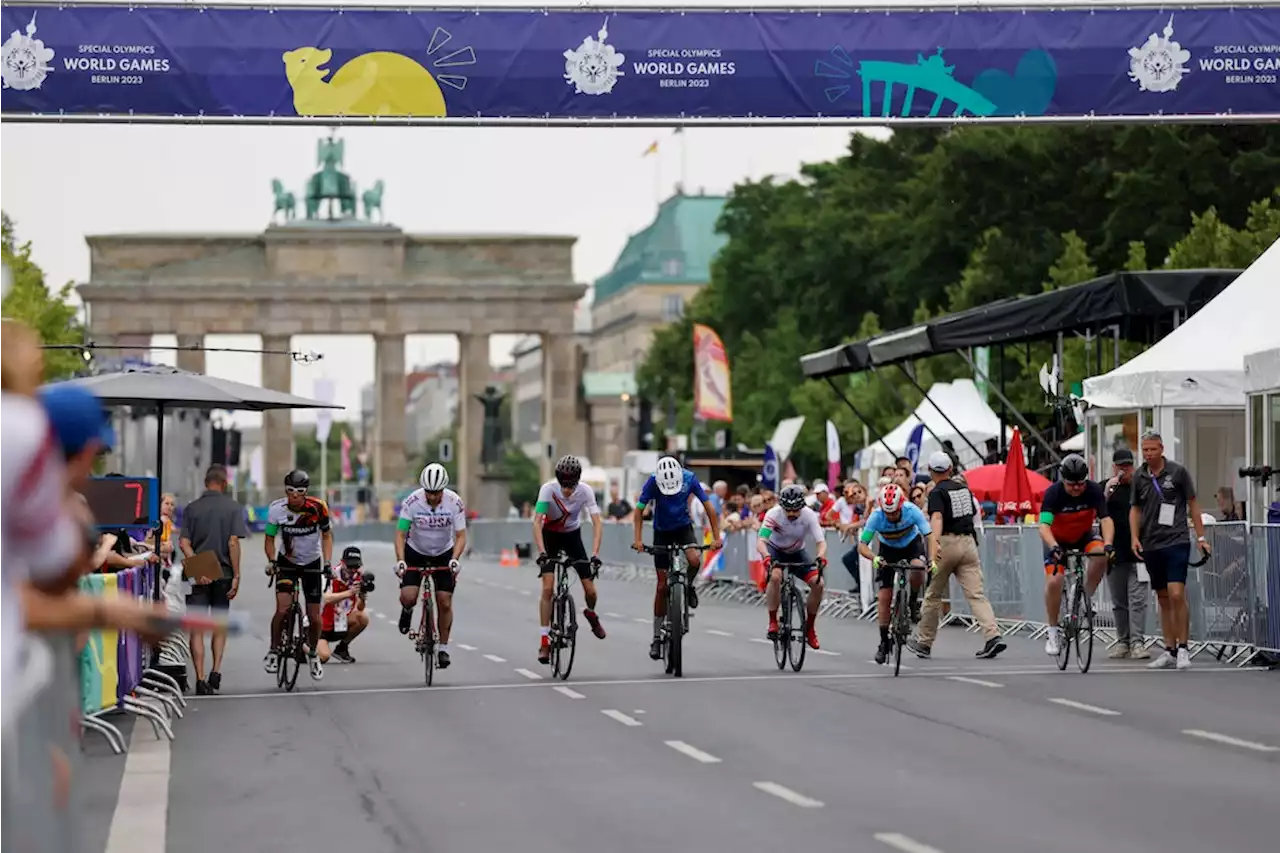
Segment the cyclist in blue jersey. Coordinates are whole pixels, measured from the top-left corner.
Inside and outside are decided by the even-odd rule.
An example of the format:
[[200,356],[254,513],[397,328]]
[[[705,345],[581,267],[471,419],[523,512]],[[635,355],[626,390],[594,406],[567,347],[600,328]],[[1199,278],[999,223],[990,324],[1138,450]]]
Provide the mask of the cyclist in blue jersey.
[[[876,664],[883,664],[887,659],[891,646],[889,639],[890,611],[894,573],[886,564],[906,561],[919,566],[919,571],[909,571],[911,620],[918,623],[920,617],[920,590],[924,584],[928,539],[932,531],[930,523],[919,508],[906,500],[906,493],[900,485],[891,482],[881,488],[877,507],[866,521],[857,549],[863,557],[872,560],[878,586],[877,613],[880,641],[875,657]],[[870,546],[874,539],[880,541],[879,556],[872,553]]]
[[[635,508],[633,549],[643,551],[643,517],[646,506],[652,505],[653,545],[659,547],[670,545],[696,546],[701,544],[690,511],[691,501],[701,501],[710,522],[713,548],[720,546],[719,519],[712,503],[695,475],[686,469],[673,456],[663,456],[659,460],[654,474],[645,482]],[[670,567],[670,553],[663,551],[653,555],[657,581],[654,604],[654,635],[649,655],[653,660],[661,659],[662,649],[659,634],[666,614],[667,572]],[[692,546],[685,550],[688,566],[688,603],[691,610],[699,605],[693,582],[700,567],[701,551]]]

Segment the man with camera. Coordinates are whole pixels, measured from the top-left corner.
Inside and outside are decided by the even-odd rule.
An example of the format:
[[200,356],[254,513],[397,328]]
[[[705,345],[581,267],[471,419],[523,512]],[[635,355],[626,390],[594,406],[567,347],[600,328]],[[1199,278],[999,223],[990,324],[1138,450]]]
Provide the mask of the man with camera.
[[349,546],[344,550],[328,591],[323,595],[322,630],[317,649],[320,662],[326,663],[332,658],[345,663],[355,663],[356,659],[350,654],[350,643],[370,624],[366,609],[366,596],[375,589],[373,572],[362,571],[362,554],[357,546]]

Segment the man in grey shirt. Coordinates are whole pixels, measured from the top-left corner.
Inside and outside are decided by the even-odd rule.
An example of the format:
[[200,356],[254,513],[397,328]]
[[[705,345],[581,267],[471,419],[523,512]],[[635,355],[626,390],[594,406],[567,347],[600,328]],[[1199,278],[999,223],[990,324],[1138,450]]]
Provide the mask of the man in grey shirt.
[[1205,535],[1193,480],[1185,468],[1164,456],[1164,447],[1160,433],[1149,431],[1142,436],[1141,449],[1144,463],[1134,475],[1130,514],[1131,546],[1135,554],[1146,563],[1152,587],[1156,592],[1165,647],[1164,652],[1147,666],[1154,669],[1188,669],[1191,664],[1187,643],[1189,638],[1189,613],[1185,589],[1190,558],[1188,513],[1195,528],[1199,549],[1207,556],[1210,550]]
[[[186,600],[189,607],[226,609],[239,592],[241,553],[239,540],[248,536],[244,508],[227,494],[228,476],[225,466],[214,464],[207,470],[204,481],[206,489],[203,495],[185,508],[179,546],[185,558],[190,558],[199,553],[211,552],[217,557],[223,576],[220,580],[204,581],[197,580]],[[221,667],[227,636],[221,632],[214,634],[211,641],[213,661],[206,682],[204,668],[204,637],[202,632],[191,632],[192,663],[195,670],[197,695],[216,693],[221,687]]]

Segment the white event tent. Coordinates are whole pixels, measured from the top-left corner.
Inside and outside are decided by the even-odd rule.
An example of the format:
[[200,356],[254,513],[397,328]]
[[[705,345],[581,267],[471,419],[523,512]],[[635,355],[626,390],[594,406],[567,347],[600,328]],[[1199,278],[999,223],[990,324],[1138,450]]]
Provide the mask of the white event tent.
[[[922,463],[932,453],[942,448],[939,441],[950,440],[961,463],[966,467],[980,465],[981,461],[968,446],[966,439],[981,451],[985,441],[1000,436],[1000,419],[984,400],[971,379],[958,379],[952,382],[935,383],[928,391],[928,399],[922,400],[913,413],[884,437],[884,443],[875,442],[858,452],[859,468],[877,470],[892,463],[897,456],[904,455],[912,433],[921,421],[926,425],[919,457]],[[884,444],[893,450],[892,455]]]
[[[1247,396],[1246,442],[1249,466],[1270,466],[1275,469],[1280,459],[1280,345],[1269,349],[1249,354],[1244,358],[1245,388]],[[1280,482],[1272,477],[1265,486],[1259,478],[1250,479],[1245,499],[1248,505],[1247,518],[1258,521],[1266,520],[1268,507],[1280,498]]]

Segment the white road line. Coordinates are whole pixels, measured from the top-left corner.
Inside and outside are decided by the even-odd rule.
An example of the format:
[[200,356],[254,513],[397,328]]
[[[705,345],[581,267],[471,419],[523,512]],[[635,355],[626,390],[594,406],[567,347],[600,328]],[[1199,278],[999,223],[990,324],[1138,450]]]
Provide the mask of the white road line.
[[[900,667],[901,670],[910,670],[916,668],[905,664],[901,664]],[[865,662],[873,665],[874,666],[882,666],[877,664],[873,659],[866,659]],[[891,661],[890,661],[883,665],[886,666],[890,666],[892,665]]]
[[711,629],[708,629],[704,632],[710,635],[725,637],[731,637],[735,636],[732,633],[724,631]]
[[702,763],[709,764],[720,763],[721,759],[698,749],[682,741],[674,740],[665,741],[666,745],[677,751]]
[[141,719],[135,719],[116,805],[104,853],[165,853],[171,764],[169,741],[163,737],[157,739],[152,728]]
[[904,835],[896,833],[878,833],[872,836],[875,840],[906,853],[943,853],[939,849],[920,843]]
[[543,676],[530,670],[523,668],[516,668],[514,671],[531,680],[542,680]]
[[603,709],[601,713],[629,727],[637,727],[642,725],[641,722],[620,711],[613,709]]
[[385,613],[379,612],[375,612],[375,616],[380,619],[386,619],[388,618]]
[[647,711],[640,709],[635,709],[632,713],[638,716],[640,715],[644,715]]
[[482,656],[486,659],[496,663],[505,663],[507,659],[491,654],[485,654]]
[[1195,729],[1182,730],[1183,734],[1241,748],[1262,752],[1275,752],[1280,751],[1280,747],[1272,746],[1256,742],[1244,740],[1210,731]]
[[571,699],[584,699],[585,695],[565,686],[556,686],[553,690]]
[[652,622],[652,618],[633,617],[632,621],[641,624],[649,624]]
[[1078,702],[1069,699],[1061,698],[1049,698],[1048,701],[1057,704],[1075,709],[1106,716],[1118,716],[1121,712],[1096,706]]
[[829,656],[840,656],[841,653],[834,651],[823,649],[814,649],[810,650],[817,654]]
[[520,590],[520,594],[526,596],[531,596],[532,592],[529,590]]
[[763,644],[767,644],[772,646],[774,641],[765,638],[754,637],[750,638],[750,642],[758,643]]
[[616,618],[618,619],[625,618],[623,614],[615,612],[605,612],[603,615],[610,618]]
[[982,686],[984,687],[995,688],[1003,687],[1004,685],[996,682],[962,676],[946,676],[949,680]]
[[798,806],[805,808],[819,808],[823,806],[822,802],[805,796],[774,782],[753,782],[753,787]]
[[477,647],[470,645],[458,643],[457,647],[467,651],[476,651]]

